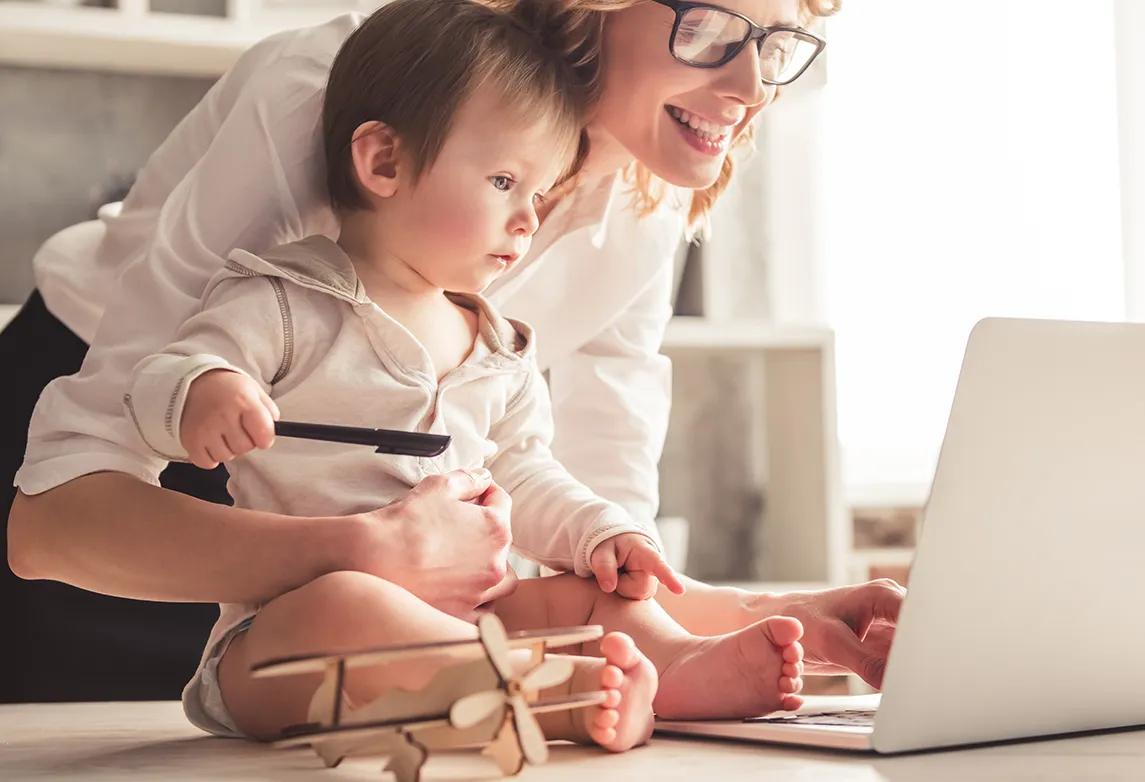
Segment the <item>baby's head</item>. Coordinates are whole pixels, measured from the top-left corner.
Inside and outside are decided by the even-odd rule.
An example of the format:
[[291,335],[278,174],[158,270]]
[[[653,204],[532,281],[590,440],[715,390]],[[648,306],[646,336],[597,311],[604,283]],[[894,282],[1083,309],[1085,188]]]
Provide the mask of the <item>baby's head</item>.
[[332,68],[326,92],[323,119],[329,197],[338,215],[370,226],[371,256],[403,262],[437,288],[478,292],[525,253],[538,226],[537,208],[548,190],[573,173],[584,155],[583,129],[593,89],[562,55],[559,21],[546,25],[545,0],[530,0],[534,13],[521,15],[498,12],[471,0],[395,0],[374,13],[343,45]]

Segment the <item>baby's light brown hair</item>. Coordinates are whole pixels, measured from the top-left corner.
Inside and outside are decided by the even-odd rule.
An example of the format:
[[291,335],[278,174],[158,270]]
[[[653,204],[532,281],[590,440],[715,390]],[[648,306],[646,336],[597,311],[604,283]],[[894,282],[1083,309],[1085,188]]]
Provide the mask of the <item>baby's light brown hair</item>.
[[[461,104],[481,86],[490,85],[502,95],[506,124],[545,122],[552,132],[552,154],[566,164],[563,179],[575,173],[588,151],[583,130],[596,88],[567,58],[564,27],[548,11],[550,0],[531,0],[520,4],[513,14],[470,0],[394,0],[373,13],[343,44],[331,69],[324,101],[323,118],[327,189],[332,206],[340,212],[368,208],[354,172],[351,147],[355,130],[365,122],[381,121],[395,130],[409,156],[414,181],[438,158]],[[520,13],[520,6],[530,6],[531,13]]]

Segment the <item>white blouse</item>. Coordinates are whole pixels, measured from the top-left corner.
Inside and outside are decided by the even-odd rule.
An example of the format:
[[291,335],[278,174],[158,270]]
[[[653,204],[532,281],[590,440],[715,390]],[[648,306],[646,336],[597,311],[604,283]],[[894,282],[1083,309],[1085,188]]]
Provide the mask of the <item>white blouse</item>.
[[[318,233],[335,239],[338,227],[325,193],[321,109],[328,72],[339,46],[363,19],[351,13],[312,28],[275,35],[251,48],[174,130],[146,164],[121,209],[104,208],[98,220],[70,227],[48,240],[35,257],[36,281],[50,311],[92,346],[79,373],[48,385],[33,414],[26,457],[14,483],[25,493],[36,494],[95,471],[118,470],[155,484],[166,462],[145,445],[121,405],[134,365],[170,342],[181,324],[196,311],[207,284],[236,247],[256,253]],[[501,313],[532,325],[538,337],[537,364],[548,372],[555,424],[554,454],[583,484],[623,507],[637,523],[650,529],[658,507],[658,462],[666,432],[670,402],[671,363],[658,352],[670,316],[674,255],[684,232],[683,212],[667,204],[646,218],[635,215],[620,175],[562,200],[544,222],[529,256],[484,292]]]

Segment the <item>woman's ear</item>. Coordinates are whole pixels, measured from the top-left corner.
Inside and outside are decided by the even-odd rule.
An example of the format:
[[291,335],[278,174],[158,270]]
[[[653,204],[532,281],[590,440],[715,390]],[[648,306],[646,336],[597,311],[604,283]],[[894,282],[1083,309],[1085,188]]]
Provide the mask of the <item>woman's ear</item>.
[[371,121],[359,125],[353,133],[351,146],[353,166],[359,185],[367,196],[372,195],[381,198],[390,198],[397,192],[399,183],[399,169],[400,141],[394,129],[380,121]]

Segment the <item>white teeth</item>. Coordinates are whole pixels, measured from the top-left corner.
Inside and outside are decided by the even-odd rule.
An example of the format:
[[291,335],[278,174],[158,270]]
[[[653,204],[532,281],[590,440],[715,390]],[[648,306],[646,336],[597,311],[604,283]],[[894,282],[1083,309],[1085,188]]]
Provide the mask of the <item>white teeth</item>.
[[689,127],[700,137],[710,141],[719,139],[729,134],[733,128],[712,123],[699,116],[685,110],[670,105],[669,112],[680,123]]

